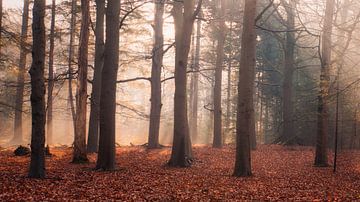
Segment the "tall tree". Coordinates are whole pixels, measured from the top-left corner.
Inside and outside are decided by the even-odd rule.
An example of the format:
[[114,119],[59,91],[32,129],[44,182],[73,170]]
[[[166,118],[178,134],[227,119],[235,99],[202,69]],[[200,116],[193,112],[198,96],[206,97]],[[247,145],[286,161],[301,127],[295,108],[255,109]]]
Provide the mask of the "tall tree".
[[100,104],[100,127],[99,146],[99,150],[96,168],[102,170],[111,170],[115,169],[115,124],[116,102],[116,82],[119,64],[119,47],[120,5],[120,0],[108,0],[106,12],[106,38],[104,56],[104,65],[102,73],[101,93]]
[[88,161],[86,149],[86,126],[87,104],[87,85],[88,63],[88,53],[89,33],[90,17],[89,0],[81,0],[81,7],[82,15],[81,19],[80,42],[79,46],[78,67],[78,80],[77,84],[76,115],[76,126],[75,130],[74,141],[73,162],[76,163],[86,162]]
[[255,26],[256,10],[257,0],[245,0],[245,4],[242,39],[241,46],[241,54],[239,75],[238,90],[237,118],[236,127],[236,156],[234,176],[251,176],[251,156],[250,149],[251,151],[250,143],[251,135],[255,133],[255,128],[254,113],[254,105],[253,101],[256,57],[256,36]]
[[20,52],[19,69],[18,73],[16,93],[15,108],[14,138],[13,141],[15,143],[21,143],[23,140],[23,131],[22,120],[24,93],[24,85],[26,65],[26,60],[28,52],[25,47],[26,41],[28,37],[28,30],[29,8],[29,0],[24,0],[23,8],[22,23],[21,33],[20,40]]
[[76,112],[74,103],[73,88],[73,72],[74,74],[73,68],[74,48],[75,31],[76,25],[76,14],[77,0],[72,0],[71,6],[70,33],[69,53],[68,58],[68,72],[69,76],[68,81],[68,102],[71,112],[71,113],[73,124],[74,134],[75,132]]
[[3,23],[2,25],[3,13],[3,0],[0,0],[0,58],[1,60],[1,55],[2,39],[2,31]]
[[175,61],[175,85],[174,108],[174,136],[171,156],[168,164],[171,166],[176,166],[185,167],[191,165],[192,153],[191,142],[190,138],[187,111],[187,65],[191,42],[191,38],[195,17],[199,11],[202,1],[200,0],[197,8],[194,14],[195,0],[189,0],[184,2],[174,1],[174,5],[173,12],[175,28],[175,42],[176,46]]
[[163,27],[163,19],[165,0],[154,0],[155,6],[154,31],[154,44],[152,52],[152,60],[151,83],[151,99],[150,122],[149,129],[148,148],[155,148],[159,147],[159,134],[161,111],[162,104],[161,101],[161,71],[163,63],[163,48],[164,44]]
[[33,38],[32,57],[33,59],[30,71],[29,71],[31,78],[31,95],[32,121],[31,146],[31,159],[29,173],[29,177],[36,178],[45,178],[45,152],[44,148],[45,140],[45,124],[46,120],[45,103],[45,84],[44,80],[45,58],[45,48],[46,44],[45,33],[45,25],[44,21],[45,13],[45,0],[34,0],[33,15],[32,32]]
[[327,147],[328,125],[329,120],[328,104],[330,76],[331,60],[331,48],[332,40],[331,36],[332,32],[334,11],[335,5],[335,0],[327,0],[326,4],[322,37],[321,65],[320,86],[320,91],[318,97],[318,104],[317,137],[316,143],[315,166],[328,166]]
[[191,75],[190,90],[191,88],[190,101],[190,118],[189,116],[190,121],[189,123],[190,129],[190,133],[191,137],[195,142],[197,141],[198,133],[198,109],[199,87],[199,71],[198,73],[200,66],[200,57],[201,35],[201,28],[202,14],[201,9],[198,14],[198,17],[196,25],[196,36],[195,49],[194,62],[193,69],[194,73]]
[[56,8],[56,0],[52,0],[51,14],[51,18],[50,39],[49,59],[48,86],[47,110],[47,143],[52,145],[53,141],[53,120],[52,122],[53,116],[53,97],[54,77],[54,48],[55,42],[54,44],[55,38],[55,28]]
[[225,14],[226,10],[226,1],[220,1],[221,5],[219,11],[218,30],[216,54],[215,80],[214,91],[214,108],[213,112],[214,114],[213,143],[213,147],[217,148],[221,148],[223,143],[222,136],[222,108],[221,104],[222,94],[222,76],[224,57],[224,49],[226,34]]
[[295,14],[296,0],[289,0],[289,4],[285,0],[281,0],[285,8],[287,16],[287,21],[286,25],[288,32],[286,32],[286,39],[284,53],[284,69],[283,92],[283,124],[284,122],[282,138],[285,144],[296,144],[296,138],[294,132],[293,110],[294,106],[293,101],[293,77],[295,69],[295,60],[294,56],[295,52],[295,35],[294,31],[290,31],[295,29]]
[[101,84],[101,75],[103,67],[104,61],[104,32],[105,0],[96,0],[96,13],[95,44],[95,59],[93,79],[92,84],[91,103],[89,123],[88,137],[87,152],[98,152],[99,126],[100,106]]

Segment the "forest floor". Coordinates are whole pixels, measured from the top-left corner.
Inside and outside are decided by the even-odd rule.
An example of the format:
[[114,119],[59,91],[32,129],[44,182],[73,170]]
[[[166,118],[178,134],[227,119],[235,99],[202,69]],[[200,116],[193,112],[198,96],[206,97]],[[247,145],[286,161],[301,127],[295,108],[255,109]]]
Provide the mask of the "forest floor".
[[89,155],[90,163],[77,165],[69,163],[71,159],[71,148],[52,148],[53,157],[47,158],[47,179],[41,180],[30,179],[26,177],[30,157],[15,157],[11,150],[0,150],[0,201],[22,200],[27,201],[33,200],[37,201],[92,200],[110,200],[114,199],[130,201],[177,201],[181,200],[194,201],[225,200],[237,201],[242,200],[283,200],[318,201],[329,200],[360,200],[360,151],[344,151],[339,154],[338,165],[338,171],[335,175],[330,168],[313,168],[313,148],[304,147],[260,146],[257,150],[252,153],[253,176],[248,178],[236,178],[232,176],[234,164],[234,148],[214,149],[207,147],[194,147],[195,162],[191,168],[170,168],[164,165],[170,156],[170,148],[149,151],[141,147],[125,147],[117,149],[117,160],[118,170],[111,172],[99,172],[93,170],[96,159],[96,154]]

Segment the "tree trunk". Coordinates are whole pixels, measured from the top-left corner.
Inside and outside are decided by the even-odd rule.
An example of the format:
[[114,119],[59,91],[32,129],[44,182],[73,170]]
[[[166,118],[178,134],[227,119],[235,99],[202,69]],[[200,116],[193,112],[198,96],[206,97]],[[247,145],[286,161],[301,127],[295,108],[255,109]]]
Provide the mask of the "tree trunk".
[[329,85],[330,79],[331,53],[331,39],[333,19],[334,12],[335,0],[327,0],[326,3],[325,17],[323,30],[322,41],[321,67],[320,84],[320,90],[318,98],[318,112],[317,135],[316,147],[315,162],[315,166],[328,166],[327,147],[328,128],[329,124],[328,121],[329,117],[328,108]]
[[[173,10],[175,29],[175,41],[176,45],[175,66],[175,85],[174,108],[174,136],[171,157],[168,163],[170,166],[179,167],[191,166],[192,153],[191,142],[189,131],[187,112],[187,70],[188,56],[190,49],[192,30],[193,30],[195,1],[193,0],[190,0],[182,2],[175,1]],[[184,13],[181,11],[184,10]]]
[[[284,125],[283,128],[282,141],[287,145],[292,145],[296,144],[296,138],[294,132],[293,107],[294,109],[293,100],[293,75],[295,68],[295,60],[294,56],[295,46],[295,36],[294,32],[286,32],[286,42],[284,54],[284,62],[285,66],[284,69],[283,92],[283,121]],[[283,2],[286,9],[287,17],[287,23],[286,25],[288,30],[295,30],[295,14],[294,9],[295,11],[296,4],[295,0],[290,0],[289,4],[284,1]]]
[[3,25],[2,27],[3,12],[3,0],[0,0],[0,63],[2,60],[2,56],[1,52],[2,44],[2,29]]
[[256,33],[254,24],[256,16],[256,0],[245,0],[245,4],[242,39],[241,46],[241,54],[238,89],[238,107],[237,112],[236,135],[236,158],[234,176],[251,176],[251,152],[250,154],[251,135],[255,134],[254,107],[253,99],[254,89],[255,70],[256,50]]
[[[199,89],[198,85],[199,81],[199,75],[198,70],[199,72],[200,54],[201,33],[201,19],[197,20],[197,26],[196,24],[197,29],[195,47],[194,65],[193,70],[195,71],[192,75],[191,90],[192,94],[190,102],[191,102],[190,107],[191,105],[190,114],[190,134],[193,141],[197,142],[198,134],[198,105]],[[201,10],[198,15],[200,19],[202,17]]]
[[53,95],[54,79],[54,70],[53,66],[54,62],[54,41],[55,37],[54,34],[55,30],[56,4],[56,0],[52,0],[51,17],[50,39],[49,60],[48,90],[47,109],[47,143],[49,144],[53,144],[53,120],[52,122],[53,116],[53,98],[52,93]]
[[68,81],[68,92],[69,94],[68,103],[70,107],[72,120],[73,124],[74,134],[77,132],[75,130],[76,128],[75,124],[76,120],[76,113],[74,103],[73,89],[72,85],[73,79],[73,68],[72,66],[74,54],[74,46],[73,48],[75,35],[76,17],[76,12],[77,0],[72,0],[71,13],[70,35],[69,53],[68,62],[68,72],[69,76]]
[[151,83],[151,98],[150,123],[149,127],[148,148],[152,149],[159,147],[159,134],[161,111],[162,104],[161,101],[161,71],[163,63],[163,47],[164,43],[163,30],[163,19],[165,0],[154,0],[155,6],[154,32],[154,45],[152,53],[152,60]]
[[222,76],[224,56],[224,48],[226,33],[225,15],[226,9],[225,1],[221,1],[221,6],[219,14],[219,22],[218,29],[219,33],[218,34],[216,54],[217,56],[216,61],[215,74],[214,97],[214,117],[213,140],[213,148],[221,148],[223,143],[222,138],[222,108],[221,104],[222,94]]
[[27,49],[26,51],[25,44],[27,39],[28,31],[29,8],[29,0],[24,0],[23,14],[22,19],[22,26],[20,40],[20,52],[19,69],[17,81],[16,95],[15,106],[15,114],[14,133],[14,137],[13,142],[22,144],[23,138],[22,117],[23,109],[24,89],[24,85],[26,65]]
[[[225,128],[224,138],[223,142],[226,143],[227,136],[230,134],[231,116],[232,112],[231,111],[231,107],[232,103],[231,98],[231,87],[232,89],[231,82],[232,67],[233,55],[233,47],[232,45],[233,41],[232,37],[233,25],[233,19],[231,16],[231,19],[229,31],[230,39],[229,37],[230,43],[229,41],[230,51],[228,59],[227,80],[227,84],[226,109]],[[232,17],[233,13],[233,9],[231,9],[231,12],[230,14]]]
[[116,106],[116,82],[119,63],[119,47],[120,5],[120,0],[108,0],[108,4],[106,12],[106,37],[104,57],[104,64],[102,74],[101,94],[100,103],[100,127],[99,146],[99,150],[96,168],[102,170],[115,170],[115,128],[116,124],[115,120]]
[[82,16],[81,21],[80,42],[79,46],[78,69],[77,95],[76,104],[76,127],[74,136],[74,140],[73,163],[79,163],[88,162],[86,150],[86,126],[87,104],[87,85],[88,63],[88,54],[89,32],[90,15],[89,10],[89,0],[81,0],[81,6]]
[[33,61],[29,72],[31,77],[31,96],[32,118],[31,150],[31,159],[29,172],[28,176],[32,178],[45,178],[45,152],[44,148],[45,140],[45,122],[46,118],[45,105],[45,84],[44,79],[45,57],[45,47],[46,43],[45,34],[45,26],[44,22],[45,12],[45,0],[34,0],[33,15],[32,32],[33,36],[33,47],[32,53]]
[[88,139],[87,150],[89,152],[98,152],[99,126],[100,106],[101,84],[101,77],[104,61],[104,32],[105,0],[96,0],[96,28],[95,33],[96,31],[95,50],[95,59],[93,80],[92,84],[91,105],[89,123]]

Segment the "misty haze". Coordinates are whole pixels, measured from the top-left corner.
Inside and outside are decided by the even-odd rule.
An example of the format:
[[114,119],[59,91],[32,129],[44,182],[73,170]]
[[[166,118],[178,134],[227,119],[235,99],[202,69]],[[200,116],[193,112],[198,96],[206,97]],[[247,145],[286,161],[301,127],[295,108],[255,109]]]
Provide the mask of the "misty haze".
[[95,0],[0,0],[0,201],[214,201],[355,201],[360,200],[360,75],[358,67],[360,63],[360,2],[354,0]]

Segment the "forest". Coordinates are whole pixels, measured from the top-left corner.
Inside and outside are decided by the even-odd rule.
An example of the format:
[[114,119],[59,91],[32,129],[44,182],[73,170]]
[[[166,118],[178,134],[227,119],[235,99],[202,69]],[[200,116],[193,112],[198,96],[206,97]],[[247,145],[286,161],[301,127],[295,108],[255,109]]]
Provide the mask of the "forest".
[[360,1],[354,0],[0,0],[0,201],[227,201],[360,201],[360,76],[360,35],[356,34],[360,29]]

